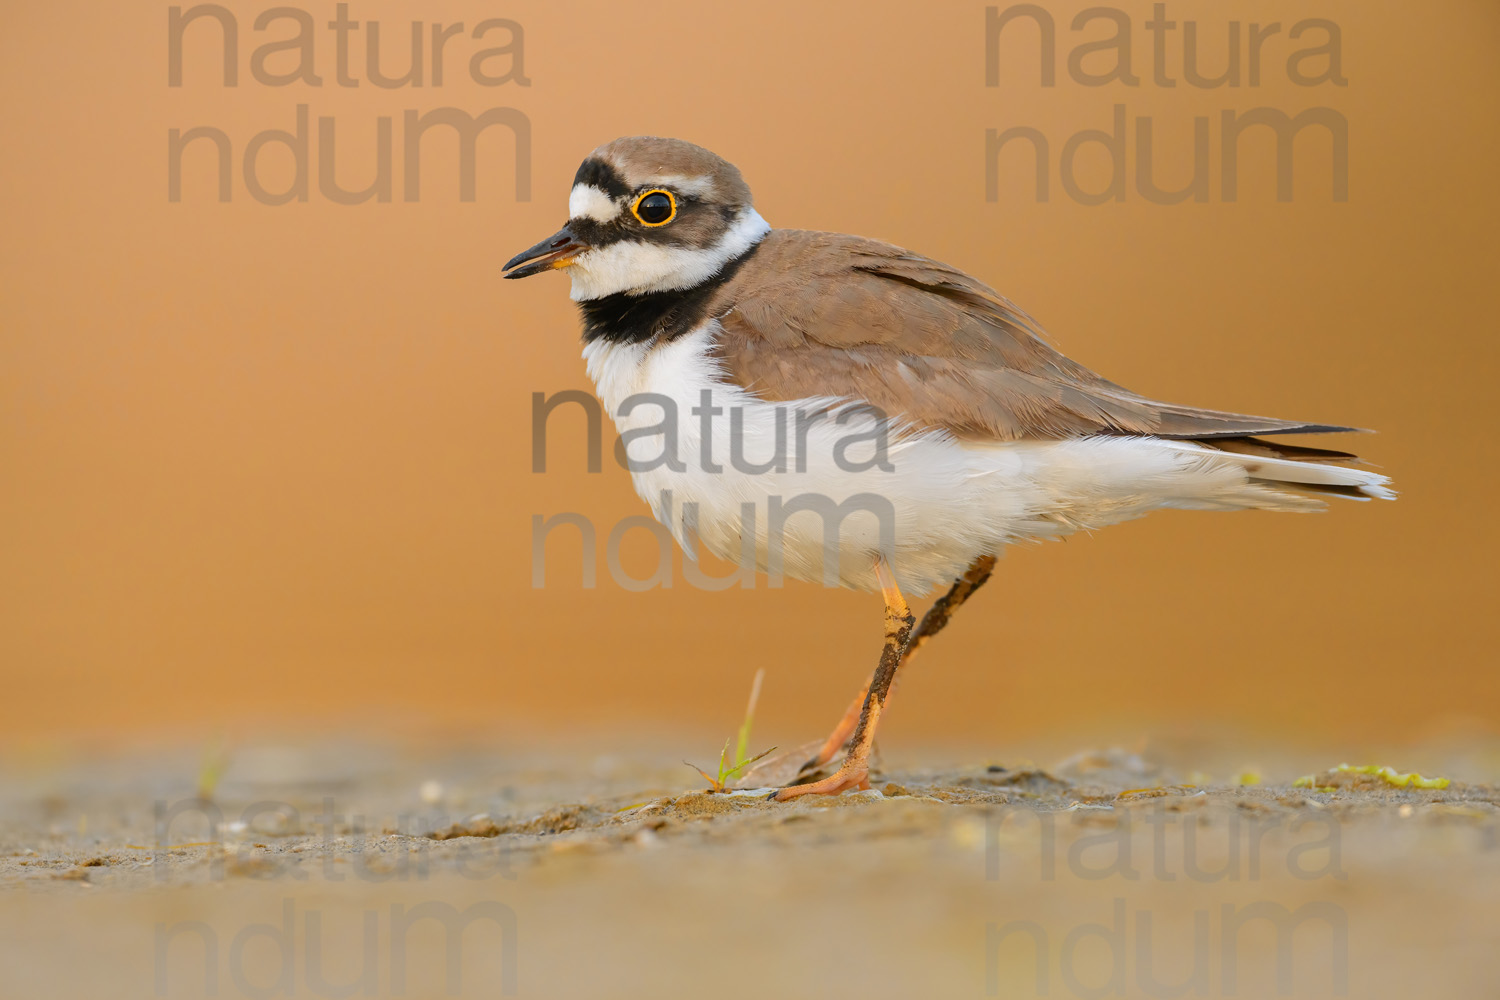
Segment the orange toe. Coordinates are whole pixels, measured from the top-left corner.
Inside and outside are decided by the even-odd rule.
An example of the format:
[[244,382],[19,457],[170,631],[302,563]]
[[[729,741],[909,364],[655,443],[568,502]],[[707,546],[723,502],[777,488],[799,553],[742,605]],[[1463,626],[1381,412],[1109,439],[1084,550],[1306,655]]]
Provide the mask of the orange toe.
[[846,765],[830,776],[821,780],[807,784],[789,786],[781,789],[772,797],[776,801],[787,801],[798,796],[810,794],[835,795],[852,788],[863,790],[869,789],[868,770],[865,766],[850,767]]

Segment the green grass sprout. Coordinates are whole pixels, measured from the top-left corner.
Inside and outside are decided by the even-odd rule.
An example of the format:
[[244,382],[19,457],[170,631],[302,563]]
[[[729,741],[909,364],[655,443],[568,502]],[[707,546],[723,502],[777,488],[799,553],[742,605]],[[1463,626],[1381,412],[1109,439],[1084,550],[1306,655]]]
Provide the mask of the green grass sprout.
[[219,783],[229,764],[229,752],[225,735],[221,733],[208,742],[204,751],[197,777],[197,794],[199,799],[206,802],[213,801]]
[[695,770],[709,783],[711,792],[722,792],[727,790],[728,783],[738,778],[743,771],[775,750],[775,746],[746,759],[755,711],[758,703],[765,672],[763,668],[756,671],[743,721],[738,731],[732,765],[729,753],[729,739],[726,740],[720,754],[716,776],[689,762],[683,763]]
[[[765,672],[764,667],[757,670],[753,680],[744,718],[738,733],[735,752],[735,759],[747,763],[751,763],[745,760],[745,755],[748,749],[754,715],[758,702]],[[737,773],[740,766],[736,766],[731,772]]]

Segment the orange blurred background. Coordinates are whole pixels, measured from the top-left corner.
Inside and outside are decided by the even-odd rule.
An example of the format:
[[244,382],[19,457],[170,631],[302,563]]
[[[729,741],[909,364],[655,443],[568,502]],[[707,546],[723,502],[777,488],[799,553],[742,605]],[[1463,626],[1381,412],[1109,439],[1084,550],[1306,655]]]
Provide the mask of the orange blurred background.
[[[754,670],[768,669],[760,717],[768,740],[812,738],[830,726],[879,653],[881,607],[875,598],[803,585],[709,593],[686,586],[631,593],[606,571],[603,540],[619,520],[646,512],[620,467],[587,473],[581,420],[556,417],[546,474],[531,472],[531,393],[589,387],[565,278],[501,283],[500,264],[562,223],[573,170],[593,146],[622,134],[670,134],[705,145],[740,165],[772,225],[851,232],[896,242],[978,274],[1038,317],[1064,352],[1137,391],[1184,403],[1377,428],[1353,445],[1397,480],[1398,504],[1336,504],[1326,516],[1165,514],[1057,545],[1020,548],[906,680],[885,740],[1020,744],[1058,732],[1147,732],[1189,725],[1356,741],[1421,738],[1465,718],[1487,726],[1497,718],[1493,406],[1500,96],[1500,9],[1487,0],[1406,7],[1353,2],[1167,5],[1171,18],[1196,21],[1205,73],[1223,71],[1229,21],[1283,24],[1263,46],[1261,84],[1213,89],[1153,83],[1149,3],[1125,4],[1139,85],[1083,86],[1068,74],[1068,52],[1110,33],[1104,22],[1068,29],[1085,4],[1057,4],[1057,85],[1040,86],[1036,30],[1022,22],[1002,35],[998,87],[987,87],[983,3],[423,3],[427,24],[511,17],[524,28],[524,85],[479,86],[466,62],[507,37],[450,39],[443,86],[373,87],[357,34],[349,63],[360,87],[336,86],[331,3],[312,4],[319,85],[264,86],[251,76],[251,50],[294,33],[288,20],[254,31],[262,5],[237,3],[239,86],[224,88],[215,23],[187,28],[182,87],[168,87],[167,4],[62,2],[14,6],[1,41],[4,230],[0,240],[0,731],[7,742],[134,738],[163,732],[352,726],[408,717],[453,730],[529,726],[584,740],[606,728],[734,727]],[[1060,187],[1056,157],[1069,135],[1110,127],[1115,104],[1154,121],[1160,186],[1187,182],[1194,115],[1211,124],[1210,200],[1162,206],[1138,194],[1131,128],[1125,200],[1085,207]],[[1220,196],[1220,113],[1330,107],[1348,120],[1348,202],[1333,202],[1328,134],[1311,128],[1297,140],[1294,200],[1278,202],[1270,133],[1242,140],[1237,201]],[[423,142],[421,199],[403,201],[403,112],[516,108],[530,121],[530,200],[518,199],[513,134],[496,126],[479,139],[476,201],[459,201],[456,143],[438,128]],[[301,103],[313,120],[309,200],[269,207],[249,195],[238,159],[256,132],[292,128]],[[357,190],[374,178],[377,118],[394,119],[394,198],[345,207],[320,194],[316,119],[335,120],[340,184]],[[1291,25],[1311,16],[1337,24],[1345,85],[1298,86],[1287,77]],[[576,534],[560,529],[549,542],[546,587],[532,587],[532,515],[581,512],[598,527],[598,587],[582,587]],[[1020,143],[999,159],[999,200],[986,200],[985,130],[1033,125],[1051,142],[1051,199],[1042,202]],[[234,144],[232,201],[219,203],[212,145],[189,146],[180,203],[168,202],[168,131],[219,127]],[[386,74],[406,68],[413,5],[357,0],[348,16],[381,23]],[[261,180],[276,191],[292,179],[286,152],[267,148]],[[655,557],[645,532],[631,534],[625,565],[645,577]],[[1096,146],[1078,161],[1083,187],[1099,190],[1108,172]],[[1184,31],[1167,36],[1166,69],[1180,81]]]

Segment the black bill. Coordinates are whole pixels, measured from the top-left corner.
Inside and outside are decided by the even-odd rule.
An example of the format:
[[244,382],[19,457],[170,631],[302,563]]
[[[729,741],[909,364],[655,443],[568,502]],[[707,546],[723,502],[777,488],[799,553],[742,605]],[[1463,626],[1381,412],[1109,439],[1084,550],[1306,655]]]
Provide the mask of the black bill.
[[503,275],[507,279],[521,278],[568,266],[577,255],[589,249],[588,245],[579,241],[566,225],[560,231],[517,255],[505,264],[503,270],[510,272]]

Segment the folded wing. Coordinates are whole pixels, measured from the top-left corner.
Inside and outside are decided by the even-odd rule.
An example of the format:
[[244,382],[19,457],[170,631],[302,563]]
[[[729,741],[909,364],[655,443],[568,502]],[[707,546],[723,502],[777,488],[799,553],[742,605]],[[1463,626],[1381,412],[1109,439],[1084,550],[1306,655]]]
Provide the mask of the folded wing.
[[1340,432],[1355,428],[1216,411],[1151,400],[1111,382],[1049,347],[1035,321],[989,287],[956,269],[880,242],[833,234],[780,230],[770,233],[738,277],[725,291],[716,356],[730,379],[765,399],[783,401],[831,395],[864,400],[921,428],[942,428],[961,438],[999,441],[1052,440],[1099,435],[1138,435],[1221,444],[1228,450],[1264,449],[1263,454],[1302,459],[1349,458],[1343,453],[1243,440],[1253,435]]

